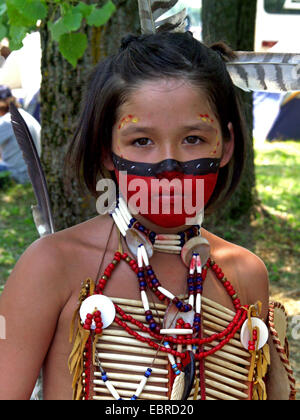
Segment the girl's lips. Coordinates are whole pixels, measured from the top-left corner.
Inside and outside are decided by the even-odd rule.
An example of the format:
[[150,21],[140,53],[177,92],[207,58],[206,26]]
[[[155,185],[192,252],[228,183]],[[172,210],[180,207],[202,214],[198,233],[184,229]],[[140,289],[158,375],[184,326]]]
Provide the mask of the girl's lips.
[[182,198],[181,196],[165,196],[161,195],[163,196],[159,196],[159,200],[162,201],[168,200],[170,203],[174,203],[179,200],[180,200],[181,202]]
[[150,198],[152,200],[161,203],[169,203],[167,202],[171,203],[169,204],[180,203],[182,206],[186,197],[182,195],[174,195],[170,194],[170,195],[161,194],[159,195],[155,195]]

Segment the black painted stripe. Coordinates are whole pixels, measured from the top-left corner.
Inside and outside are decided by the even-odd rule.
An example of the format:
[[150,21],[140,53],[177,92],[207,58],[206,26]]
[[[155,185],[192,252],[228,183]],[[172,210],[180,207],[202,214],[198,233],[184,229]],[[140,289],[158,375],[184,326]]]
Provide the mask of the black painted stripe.
[[122,158],[113,153],[112,154],[113,162],[117,170],[121,171],[125,171],[130,175],[134,175],[146,177],[149,176],[154,177],[161,173],[175,171],[183,173],[186,175],[204,175],[210,173],[216,173],[219,169],[221,159],[217,159],[205,158],[183,162],[171,159],[164,160],[155,164],[147,163],[130,161]]

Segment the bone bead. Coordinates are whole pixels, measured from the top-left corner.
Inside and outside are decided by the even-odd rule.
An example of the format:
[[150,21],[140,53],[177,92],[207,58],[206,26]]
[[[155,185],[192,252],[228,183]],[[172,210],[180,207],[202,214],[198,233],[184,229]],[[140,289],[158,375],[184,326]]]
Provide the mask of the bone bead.
[[160,332],[161,335],[184,335],[193,334],[193,330],[191,329],[161,329]]

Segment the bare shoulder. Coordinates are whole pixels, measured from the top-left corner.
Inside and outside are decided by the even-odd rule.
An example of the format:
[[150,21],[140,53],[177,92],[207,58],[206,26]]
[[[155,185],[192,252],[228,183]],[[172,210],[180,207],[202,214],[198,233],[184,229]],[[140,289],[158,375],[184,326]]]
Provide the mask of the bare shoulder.
[[55,287],[59,285],[58,291],[64,302],[70,294],[72,287],[70,280],[74,271],[78,270],[79,267],[85,268],[86,255],[92,255],[94,249],[97,248],[101,249],[101,242],[99,238],[106,233],[108,221],[100,224],[96,217],[87,221],[36,240],[25,251],[18,260],[10,277],[7,282],[8,288],[11,283],[19,283],[24,278],[29,288],[32,282],[38,282],[39,287],[43,287],[43,283],[47,283],[47,287]]
[[[94,270],[97,264],[97,258],[101,250],[101,239],[108,228],[108,224],[103,220],[101,224],[96,218],[37,240],[27,248],[20,258],[6,283],[4,290],[0,297],[0,314],[7,320],[6,327],[6,340],[0,340],[0,399],[25,399],[29,398],[40,369],[53,346],[60,349],[55,357],[64,354],[66,345],[65,338],[68,332],[71,315],[76,307],[78,295],[82,280]],[[17,370],[19,375],[14,375]]]
[[256,255],[254,253],[243,247],[229,242],[209,232],[205,231],[204,235],[210,242],[212,249],[212,254],[214,258],[230,271],[233,281],[243,292],[247,304],[253,304],[260,300],[263,304],[263,317],[267,316],[269,296],[269,281],[267,268],[262,260]]

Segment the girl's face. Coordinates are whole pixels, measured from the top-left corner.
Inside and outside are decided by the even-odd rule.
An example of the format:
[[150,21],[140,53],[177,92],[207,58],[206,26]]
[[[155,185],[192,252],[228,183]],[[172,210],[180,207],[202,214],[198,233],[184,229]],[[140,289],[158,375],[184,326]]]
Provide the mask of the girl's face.
[[[232,137],[230,141],[223,141],[220,125],[209,104],[206,95],[190,84],[183,80],[171,79],[164,79],[160,81],[149,81],[144,83],[132,93],[127,102],[120,106],[117,116],[117,121],[113,128],[112,137],[112,151],[117,155],[125,159],[136,162],[155,163],[168,159],[173,159],[183,162],[203,158],[222,158],[220,167],[225,166],[231,158],[233,150],[233,136],[231,123],[228,127]],[[113,164],[108,155],[106,162],[107,169],[114,170]]]
[[[127,184],[141,179],[146,182],[148,188],[141,196],[140,202],[146,203],[144,209],[138,212],[157,226],[168,228],[190,224],[186,221],[189,214],[194,216],[200,213],[211,195],[216,183],[218,168],[227,164],[232,156],[234,144],[232,126],[228,124],[231,139],[224,142],[220,125],[210,106],[205,94],[184,80],[172,79],[163,79],[159,81],[146,81],[138,88],[134,90],[128,99],[118,110],[117,121],[113,128],[112,137],[112,151],[124,165],[129,164],[129,168],[143,168],[147,171],[155,170],[153,164],[159,163],[158,167],[168,168],[171,163],[171,169],[165,169],[151,176],[147,174],[140,176],[129,172],[126,186],[121,186],[118,169],[117,174],[120,189],[122,193],[132,190]],[[202,201],[198,198],[199,185],[196,180],[204,178],[192,172],[185,173],[184,167],[202,168],[204,163],[201,159],[206,159],[208,165],[217,165],[215,173],[206,175],[202,192]],[[165,181],[177,179],[179,183],[178,190],[174,186],[167,199],[165,193],[158,190],[154,190],[152,180],[160,178]],[[112,171],[116,169],[111,156],[107,155],[104,160],[106,168]],[[164,200],[168,200],[168,208],[165,213]],[[173,168],[174,162],[182,168],[178,170]],[[137,206],[129,206],[136,214]],[[179,203],[181,208],[175,207]],[[185,182],[188,178],[191,183]]]

